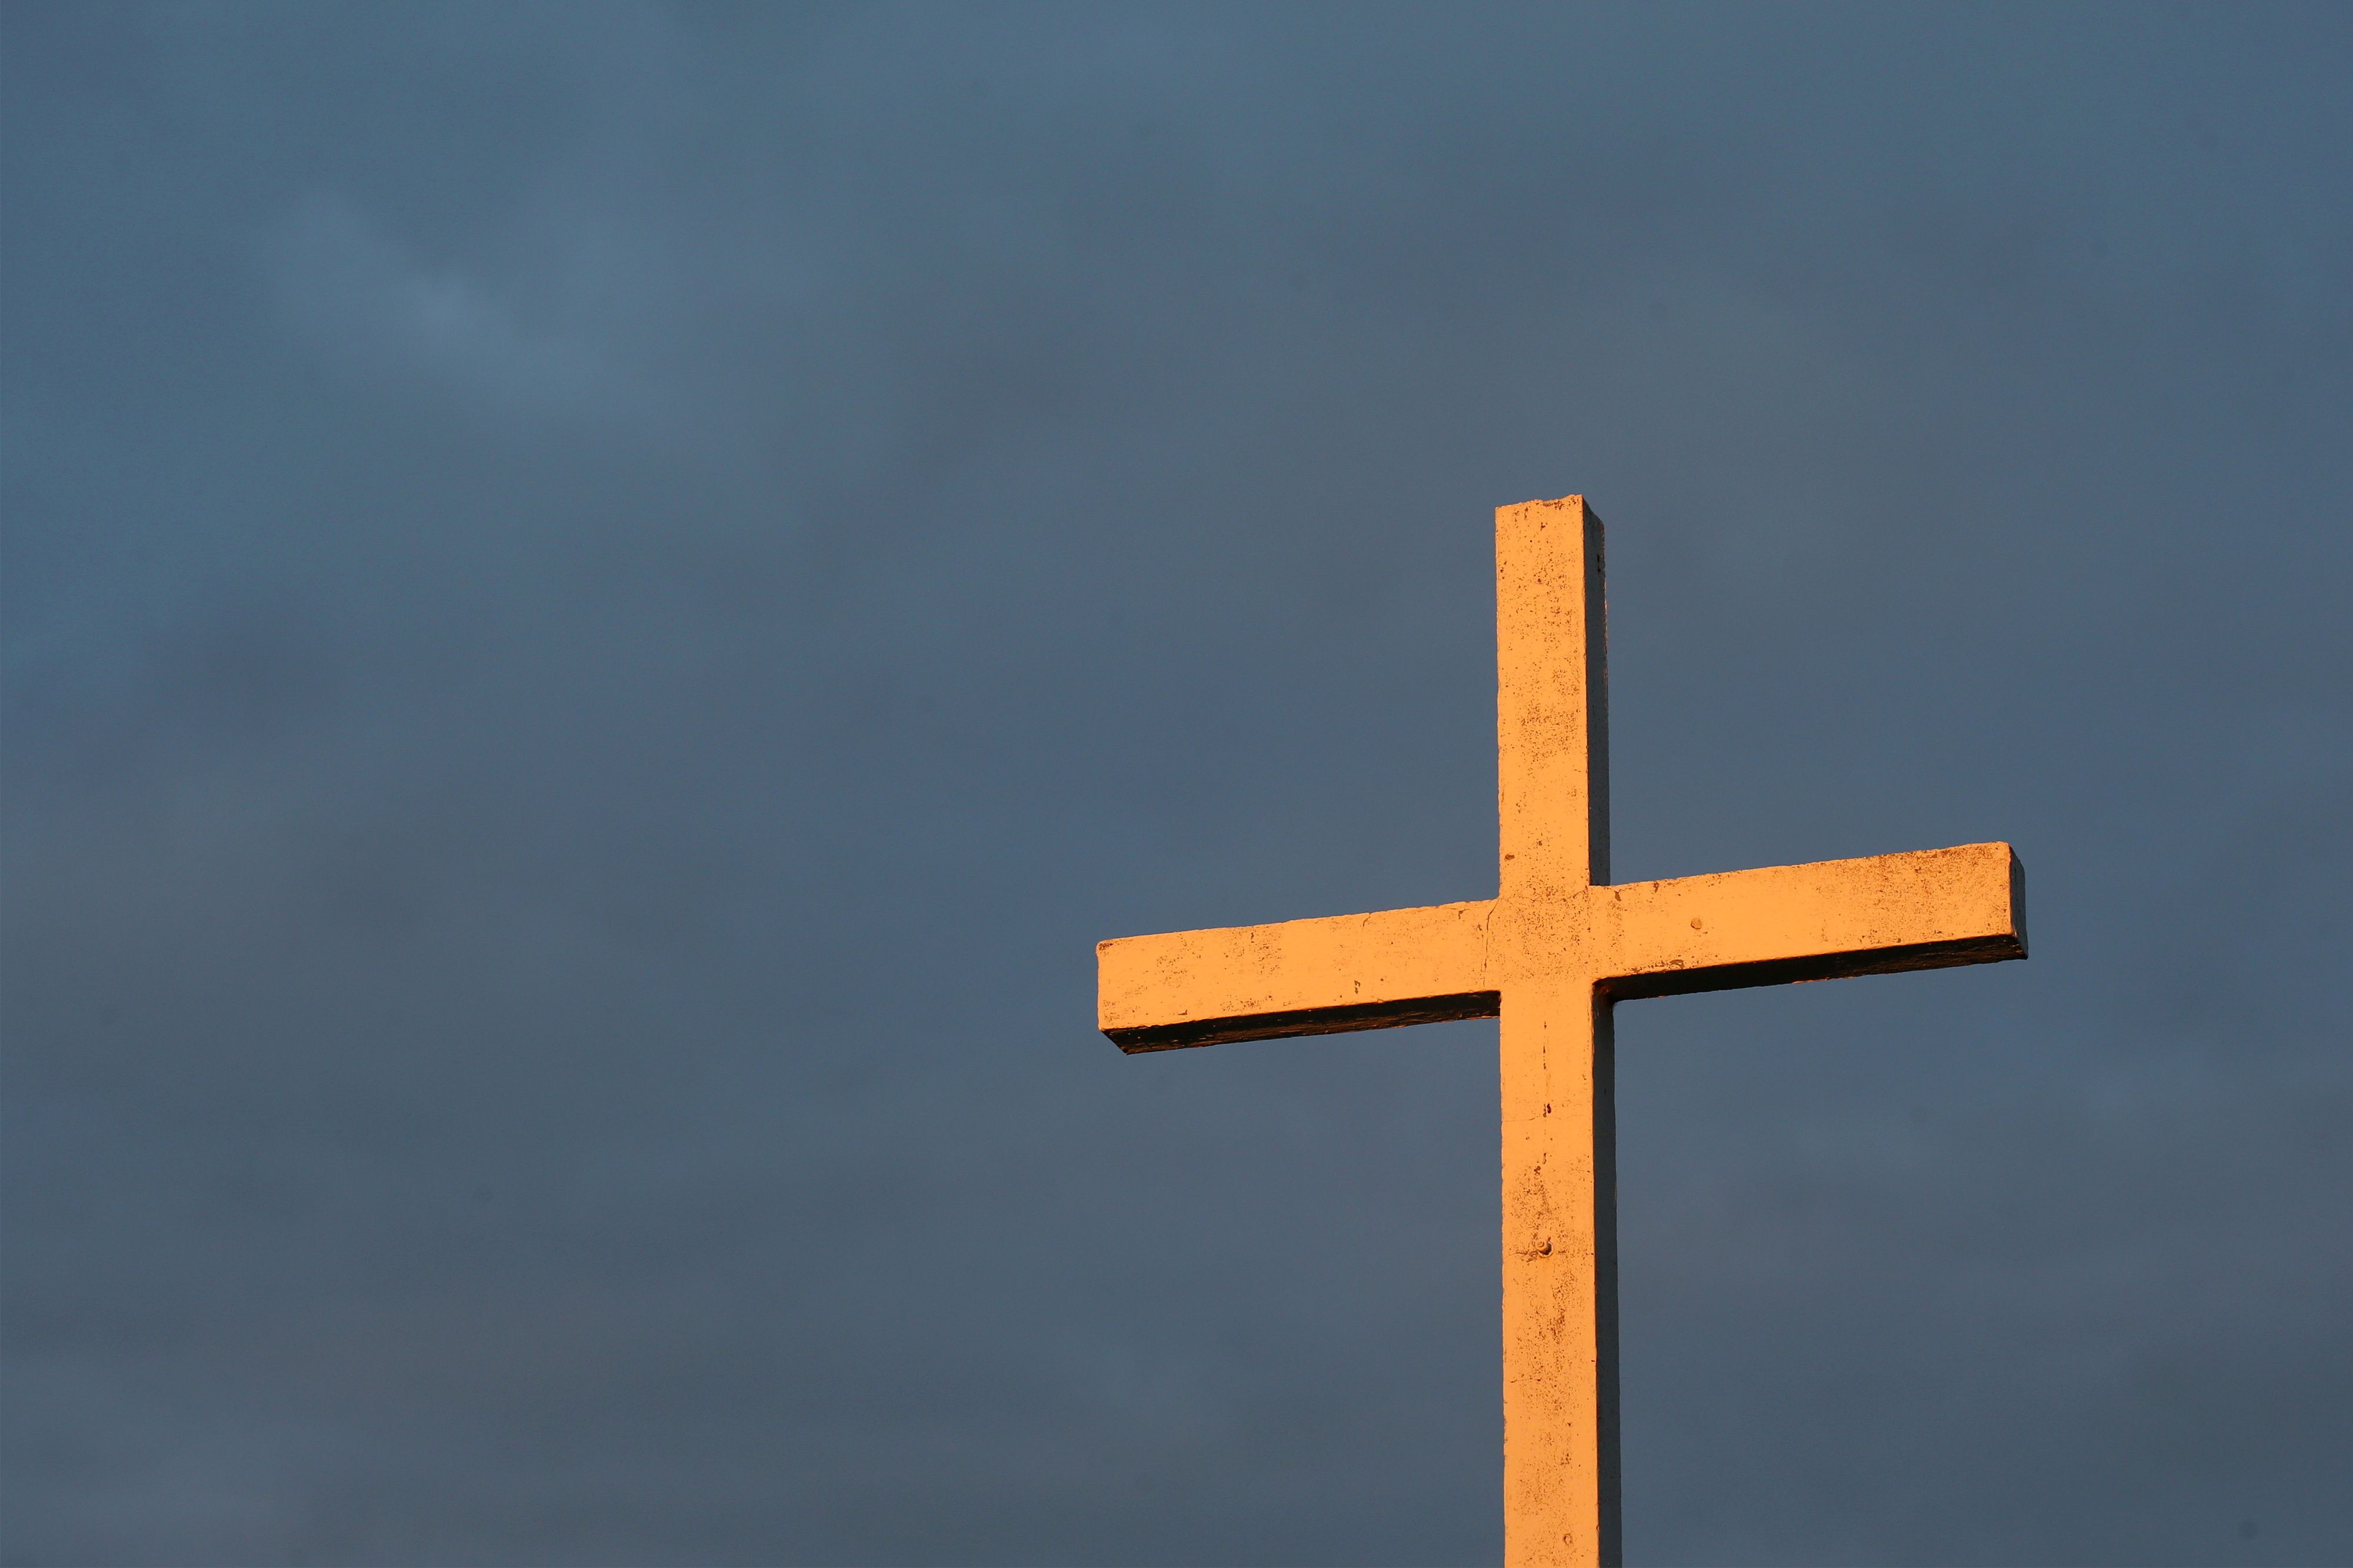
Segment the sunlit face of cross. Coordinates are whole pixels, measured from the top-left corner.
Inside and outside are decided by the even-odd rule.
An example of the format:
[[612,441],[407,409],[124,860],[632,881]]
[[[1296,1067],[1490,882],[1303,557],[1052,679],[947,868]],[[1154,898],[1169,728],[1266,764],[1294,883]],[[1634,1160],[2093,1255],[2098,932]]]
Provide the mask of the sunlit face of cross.
[[1613,1054],[1610,1008],[1617,1000],[2025,957],[2022,872],[2009,845],[1994,844],[1626,885],[1609,885],[1606,638],[1602,527],[1578,497],[1506,507],[1497,512],[1499,896],[1491,900],[1110,941],[1098,946],[1100,1026],[1129,1053],[1500,1015],[1506,1563],[1513,1564],[1615,1563],[1619,1556]]

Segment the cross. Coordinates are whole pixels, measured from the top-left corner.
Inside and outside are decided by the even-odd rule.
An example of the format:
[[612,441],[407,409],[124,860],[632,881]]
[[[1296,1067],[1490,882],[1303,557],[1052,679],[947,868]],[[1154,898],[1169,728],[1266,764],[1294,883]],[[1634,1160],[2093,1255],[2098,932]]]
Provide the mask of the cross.
[[1509,1566],[1617,1564],[1620,1548],[1613,1004],[1627,999],[2025,958],[2022,866],[2003,842],[1613,886],[1608,858],[1606,623],[1602,525],[1579,497],[1504,507],[1496,512],[1500,895],[1490,900],[1114,940],[1099,944],[1099,1024],[1126,1053],[1499,1016],[1505,1561]]

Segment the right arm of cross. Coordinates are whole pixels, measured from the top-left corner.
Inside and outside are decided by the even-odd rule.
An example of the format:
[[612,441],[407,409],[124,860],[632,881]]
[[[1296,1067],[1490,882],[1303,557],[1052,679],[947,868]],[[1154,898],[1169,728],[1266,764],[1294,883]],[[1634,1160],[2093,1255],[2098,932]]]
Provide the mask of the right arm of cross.
[[1493,1016],[1500,1004],[1488,974],[1487,939],[1492,900],[1113,940],[1099,943],[1099,1026],[1128,1053]]
[[1605,987],[1617,1000],[2025,958],[2024,871],[2009,844],[1986,843],[1942,849],[1592,889],[1595,919],[1615,956]]

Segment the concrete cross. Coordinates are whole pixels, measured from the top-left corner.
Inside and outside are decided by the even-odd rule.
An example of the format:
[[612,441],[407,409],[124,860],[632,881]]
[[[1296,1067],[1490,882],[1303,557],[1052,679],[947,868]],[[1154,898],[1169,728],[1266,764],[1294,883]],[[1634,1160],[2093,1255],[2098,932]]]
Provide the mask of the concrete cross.
[[1110,941],[1099,945],[1099,1025],[1127,1053],[1500,1015],[1505,1563],[1509,1565],[1616,1563],[1620,1556],[1612,1004],[1625,999],[2025,958],[2022,868],[2003,843],[1612,886],[1608,863],[1605,613],[1602,526],[1579,497],[1501,508],[1496,514],[1500,896],[1491,900]]

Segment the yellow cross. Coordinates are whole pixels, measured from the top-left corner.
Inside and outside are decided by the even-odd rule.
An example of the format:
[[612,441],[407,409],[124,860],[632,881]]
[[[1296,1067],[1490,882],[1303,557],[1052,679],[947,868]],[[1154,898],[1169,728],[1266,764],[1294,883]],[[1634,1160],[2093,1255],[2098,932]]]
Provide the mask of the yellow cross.
[[2025,958],[2022,868],[2004,843],[1621,885],[1609,883],[1603,527],[1579,497],[1501,508],[1496,514],[1500,895],[1492,900],[1108,941],[1098,946],[1100,1027],[1128,1053],[1500,1015],[1505,1562],[1510,1565],[1617,1563],[1620,1556],[1612,1004],[1623,999]]

